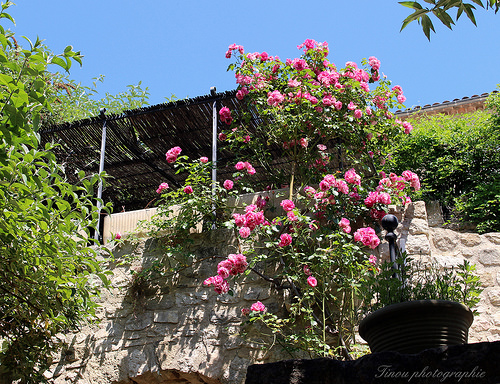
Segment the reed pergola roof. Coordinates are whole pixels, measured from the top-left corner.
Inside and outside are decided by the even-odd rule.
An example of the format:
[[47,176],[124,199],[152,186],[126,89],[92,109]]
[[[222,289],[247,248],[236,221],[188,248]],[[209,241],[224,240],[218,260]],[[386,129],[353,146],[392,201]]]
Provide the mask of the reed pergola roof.
[[[211,159],[212,147],[213,115],[213,103],[217,102],[218,109],[226,105],[235,117],[244,108],[249,109],[247,105],[235,97],[236,91],[223,92],[126,111],[118,115],[103,115],[77,121],[46,127],[40,130],[42,145],[46,142],[54,142],[60,144],[55,151],[59,161],[65,164],[70,181],[75,182],[78,170],[82,170],[89,174],[97,173],[99,169],[102,131],[105,121],[107,134],[106,140],[104,170],[109,176],[105,184],[102,197],[105,202],[112,201],[115,205],[115,212],[123,206],[128,210],[144,208],[157,197],[156,190],[160,182],[166,182],[175,187],[182,184],[184,176],[176,174],[173,165],[166,162],[165,151],[175,146],[180,146],[183,154],[195,159],[205,156]],[[230,177],[234,169],[235,155],[220,148],[217,155],[218,180],[223,180]],[[260,123],[260,119],[256,111],[251,111],[250,130]],[[219,129],[224,128],[224,124],[218,120]]]

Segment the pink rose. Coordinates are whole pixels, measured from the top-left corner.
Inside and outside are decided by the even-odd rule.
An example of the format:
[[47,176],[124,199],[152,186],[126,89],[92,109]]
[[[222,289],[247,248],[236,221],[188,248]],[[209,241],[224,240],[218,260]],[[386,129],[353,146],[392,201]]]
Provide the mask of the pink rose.
[[346,172],[344,176],[345,180],[346,181],[351,184],[360,185],[361,183],[361,176],[357,174],[355,170],[352,168]]
[[295,208],[295,204],[291,200],[285,199],[280,204],[286,212],[293,210]]
[[359,241],[363,243],[363,245],[367,246],[372,249],[376,248],[379,245],[380,241],[373,228],[369,227],[364,227],[366,228],[361,228],[356,231],[354,235],[354,239],[355,241]]
[[162,191],[168,189],[169,187],[168,183],[164,183],[166,182],[162,183],[161,183],[156,191],[158,193],[162,193]]
[[389,193],[383,192],[379,194],[377,198],[377,201],[382,204],[387,205],[391,204],[391,195],[390,197]]
[[115,240],[118,240],[122,238],[122,236],[120,232],[117,232],[115,236]]
[[281,94],[278,90],[275,90],[275,91],[268,93],[268,97],[267,102],[270,106],[276,106],[283,102],[285,96]]
[[250,228],[244,226],[239,229],[239,233],[242,238],[248,238],[251,232]]
[[235,167],[237,170],[241,170],[245,169],[246,165],[245,166],[245,162],[240,162],[242,161],[238,162],[235,166]]
[[231,124],[232,120],[231,112],[228,107],[222,107],[219,112],[219,115],[221,119],[221,121],[229,125]]
[[183,193],[189,194],[193,193],[193,188],[190,186],[186,186],[183,191],[185,192]]
[[234,184],[232,180],[225,180],[223,184],[224,188],[227,190],[231,190],[233,188]]
[[257,301],[257,302],[251,305],[250,310],[252,311],[261,312],[265,312],[266,310],[266,308],[264,304],[259,301]]
[[296,215],[295,215],[293,211],[289,211],[287,214],[288,221],[289,220],[293,222],[297,221],[298,219]]
[[250,313],[250,309],[248,308],[242,308],[241,311],[242,316],[248,316]]
[[311,276],[310,275],[307,279],[307,282],[309,286],[313,287],[317,286],[317,279],[315,277]]
[[304,265],[303,270],[306,275],[309,276],[311,275],[311,271],[309,267],[306,265]]
[[378,193],[373,191],[371,192],[369,192],[369,194],[364,201],[365,205],[369,208],[373,207],[374,204],[377,203],[378,199]]
[[208,161],[208,157],[201,157],[200,160],[201,163],[207,163]]
[[290,245],[292,242],[292,236],[289,234],[282,234],[280,237],[280,241],[278,245],[278,246],[283,247]]
[[246,258],[243,254],[230,254],[227,260],[231,262],[232,264],[231,275],[235,275],[239,274],[244,273],[248,265]]
[[376,256],[372,254],[372,255],[369,256],[369,263],[374,266],[375,266],[377,262],[377,258]]
[[168,163],[172,163],[176,161],[178,156],[181,152],[183,150],[179,147],[177,146],[168,150],[166,154],[166,159]]
[[351,232],[350,221],[346,218],[342,218],[339,223],[339,227],[342,228],[345,233],[349,233]]
[[218,140],[225,141],[227,139],[227,135],[223,133],[219,133],[218,138],[220,139]]

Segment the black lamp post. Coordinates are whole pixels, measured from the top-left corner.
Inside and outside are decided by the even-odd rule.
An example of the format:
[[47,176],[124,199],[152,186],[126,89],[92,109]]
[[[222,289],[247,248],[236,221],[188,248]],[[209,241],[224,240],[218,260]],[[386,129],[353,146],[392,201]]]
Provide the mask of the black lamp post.
[[397,235],[393,232],[398,226],[398,220],[396,216],[391,214],[387,214],[382,218],[381,222],[382,226],[387,232],[385,238],[389,244],[389,250],[390,260],[393,264],[393,269],[397,271],[396,254],[396,243]]

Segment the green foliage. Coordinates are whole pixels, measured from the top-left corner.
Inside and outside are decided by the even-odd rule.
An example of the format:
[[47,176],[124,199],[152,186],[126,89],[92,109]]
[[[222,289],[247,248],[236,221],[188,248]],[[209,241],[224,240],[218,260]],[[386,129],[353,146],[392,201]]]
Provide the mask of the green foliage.
[[[78,186],[67,184],[64,175],[64,167],[57,163],[50,143],[39,149],[37,132],[42,114],[51,109],[52,91],[47,85],[47,66],[54,64],[66,70],[70,69],[73,60],[81,64],[80,54],[68,46],[61,55],[54,55],[45,49],[39,40],[34,43],[28,42],[30,49],[24,49],[19,46],[12,33],[0,26],[0,256],[0,376],[9,380],[17,380],[21,383],[38,383],[44,381],[43,374],[50,364],[50,353],[56,346],[53,335],[73,329],[84,319],[93,317],[96,304],[92,301],[99,293],[99,286],[106,285],[108,281],[96,259],[98,248],[88,246],[89,230],[95,226],[97,215],[92,200],[93,190],[101,176],[87,177],[81,173],[82,184]],[[3,3],[0,18],[13,20],[5,11],[13,3]]]
[[460,265],[455,268],[440,267],[435,263],[425,265],[412,259],[404,252],[396,261],[395,266],[389,261],[383,262],[379,267],[373,266],[363,281],[360,289],[363,294],[365,305],[364,311],[373,311],[388,305],[413,300],[446,300],[458,302],[472,308],[480,301],[479,296],[482,290],[479,276],[475,273],[476,267],[466,260]]
[[[465,13],[471,22],[476,25],[474,12],[476,8],[473,3],[484,8],[484,3],[480,0],[473,0],[471,4],[460,0],[423,0],[427,3],[432,5],[432,7],[423,7],[419,2],[413,1],[405,1],[398,3],[415,11],[403,20],[401,31],[411,22],[416,21],[422,25],[422,30],[430,42],[430,31],[435,32],[433,24],[428,14],[435,16],[443,24],[450,29],[456,24],[449,13],[452,9],[456,9],[456,21]],[[494,9],[496,14],[500,8],[500,0],[486,0],[486,9]]]
[[[176,245],[189,239],[189,233],[200,225],[206,230],[220,228],[229,217],[227,210],[228,197],[236,195],[237,190],[228,190],[222,187],[219,182],[213,183],[211,178],[212,162],[203,162],[199,159],[191,162],[187,156],[179,156],[174,165],[177,174],[182,173],[187,174],[183,187],[176,189],[169,188],[158,192],[162,194],[158,202],[158,212],[149,222],[141,223],[148,228],[150,236],[156,236],[160,233],[166,234],[170,245]],[[185,192],[190,187],[193,192]]]
[[107,114],[118,114],[124,111],[143,107],[148,105],[149,95],[148,88],[143,89],[140,82],[136,85],[131,85],[127,86],[128,89],[115,95],[108,93],[103,97],[99,98],[98,84],[104,82],[104,76],[102,75],[94,79],[92,86],[85,86],[80,83],[77,83],[64,74],[57,73],[51,75],[51,84],[57,94],[52,107],[52,112],[47,118],[46,124],[55,124],[65,122],[69,122],[99,115],[101,109],[105,108]]
[[[410,134],[394,144],[392,158],[387,164],[387,169],[398,171],[411,168],[420,176],[422,186],[420,197],[427,201],[438,200],[447,212],[453,212],[452,219],[465,221],[477,225],[478,232],[495,231],[500,230],[500,157],[498,132],[500,128],[498,111],[492,115],[488,112],[480,111],[470,114],[447,116],[441,115],[415,119],[411,122],[415,128]],[[490,106],[498,108],[498,96],[494,94],[490,100]]]

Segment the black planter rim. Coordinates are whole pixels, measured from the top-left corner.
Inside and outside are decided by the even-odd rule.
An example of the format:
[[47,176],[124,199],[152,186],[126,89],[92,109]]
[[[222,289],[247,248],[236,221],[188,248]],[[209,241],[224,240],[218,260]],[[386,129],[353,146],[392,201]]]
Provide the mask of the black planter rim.
[[414,312],[417,314],[423,310],[428,310],[432,308],[436,310],[445,309],[450,312],[454,312],[462,314],[465,317],[469,327],[472,324],[474,316],[471,310],[463,304],[457,302],[446,300],[414,300],[388,305],[369,314],[359,323],[359,335],[364,339],[363,335],[366,335],[368,327],[372,327],[374,324],[383,323],[390,324],[395,312],[405,312],[409,313]]

